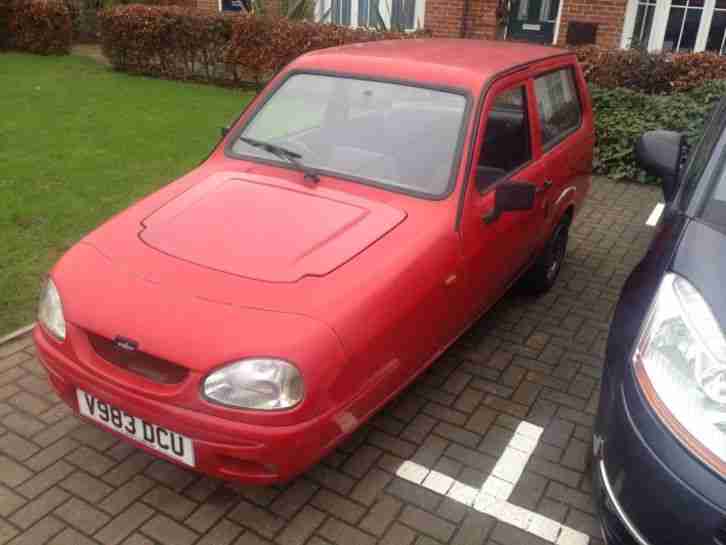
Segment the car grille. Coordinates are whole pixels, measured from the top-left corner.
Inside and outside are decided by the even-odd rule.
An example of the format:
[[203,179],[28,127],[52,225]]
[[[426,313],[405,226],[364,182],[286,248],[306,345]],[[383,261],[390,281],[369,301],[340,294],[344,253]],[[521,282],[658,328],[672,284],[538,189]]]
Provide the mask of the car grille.
[[97,354],[106,361],[129,372],[139,375],[151,381],[162,384],[179,384],[188,376],[188,370],[183,367],[163,359],[150,355],[138,350],[129,351],[119,347],[111,340],[87,331],[89,342]]

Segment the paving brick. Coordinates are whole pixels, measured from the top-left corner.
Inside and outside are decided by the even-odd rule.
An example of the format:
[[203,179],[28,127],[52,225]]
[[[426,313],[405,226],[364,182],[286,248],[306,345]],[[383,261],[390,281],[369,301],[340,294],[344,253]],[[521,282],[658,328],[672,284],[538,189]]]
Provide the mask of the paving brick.
[[487,515],[474,512],[470,512],[459,526],[452,541],[452,545],[482,545],[496,523],[495,519]]
[[0,517],[8,517],[13,512],[26,503],[26,499],[4,486],[0,485]]
[[128,539],[123,542],[123,545],[158,545],[150,539],[144,535],[137,533],[133,533]]
[[352,478],[334,469],[328,468],[320,463],[309,470],[306,474],[307,477],[321,485],[344,495],[348,494],[357,483]]
[[122,541],[141,526],[145,522],[151,518],[154,512],[151,508],[141,503],[135,503],[116,517],[95,535],[95,538],[101,543],[105,545],[116,545]]
[[64,521],[87,534],[93,534],[110,520],[108,516],[78,498],[71,498],[70,500],[55,510],[55,514]]
[[113,492],[100,503],[100,508],[113,515],[116,515],[122,511],[129,505],[138,499],[154,486],[154,482],[142,476],[137,476],[127,483]]
[[244,530],[239,526],[226,519],[223,519],[207,533],[204,536],[201,540],[197,542],[197,545],[230,545]]
[[234,543],[234,545],[272,545],[272,542],[257,535],[253,533],[248,531],[243,533]]
[[25,461],[25,466],[35,471],[41,471],[59,460],[77,448],[78,443],[69,438],[62,438],[51,445],[44,448],[30,458]]
[[284,526],[284,519],[243,500],[233,511],[228,514],[228,518],[240,524],[253,530],[266,537],[271,538]]
[[0,456],[0,482],[14,488],[31,477],[32,473],[24,467],[13,460],[5,456]]
[[470,431],[480,435],[484,435],[496,419],[498,413],[486,407],[479,407],[469,419],[466,423],[465,428]]
[[64,526],[62,522],[52,516],[48,516],[39,521],[30,528],[26,528],[24,532],[17,536],[9,545],[38,545],[45,542],[63,530]]
[[343,466],[342,470],[346,473],[354,477],[361,478],[374,466],[377,460],[381,456],[382,451],[375,447],[368,445],[361,445],[353,454]]
[[67,477],[74,469],[73,467],[61,460],[49,467],[39,473],[35,474],[32,478],[26,481],[20,486],[16,490],[23,495],[29,498],[35,498],[40,494],[58,483]]
[[546,428],[541,438],[542,442],[561,447],[565,447],[569,441],[574,429],[574,424],[560,419],[554,419]]
[[512,397],[512,401],[529,406],[533,404],[536,400],[542,387],[542,386],[533,382],[523,381],[517,388]]
[[276,541],[279,545],[303,545],[317,528],[318,528],[326,517],[325,513],[306,505],[284,529],[277,538]]
[[103,480],[113,486],[119,486],[129,480],[130,478],[143,472],[154,460],[151,456],[141,451],[136,451],[118,465],[107,472],[102,476]]
[[385,535],[383,539],[381,540],[380,545],[410,545],[416,537],[415,532],[409,528],[398,523],[394,523]]
[[460,445],[452,443],[445,452],[446,456],[458,461],[465,465],[487,473],[492,470],[496,463],[495,459],[492,457],[475,450],[469,449]]
[[425,414],[419,414],[409,423],[401,434],[401,438],[408,441],[418,444],[421,444],[437,423],[437,420]]
[[374,504],[368,513],[359,524],[360,528],[370,533],[378,536],[382,536],[388,527],[396,518],[401,510],[402,504],[400,501],[390,496],[385,496]]
[[205,533],[220,518],[239,501],[238,495],[228,488],[220,488],[207,498],[184,523],[199,533]]
[[304,505],[314,496],[319,488],[317,484],[304,478],[300,478],[296,480],[281,494],[270,504],[269,509],[275,514],[286,518],[290,518]]
[[141,531],[153,539],[165,545],[190,545],[196,541],[198,537],[197,534],[188,529],[171,519],[163,515],[157,515],[142,526]]
[[519,418],[524,418],[527,414],[529,410],[527,406],[507,400],[491,395],[487,395],[484,400],[484,404],[495,410],[503,412]]
[[82,446],[74,451],[64,459],[71,463],[93,475],[98,477],[103,475],[112,467],[117,464],[114,460],[88,447]]
[[106,496],[111,493],[113,489],[101,481],[81,471],[76,471],[59,483],[66,490],[93,503],[97,503]]
[[572,487],[576,487],[581,477],[580,473],[565,468],[559,465],[534,457],[529,460],[528,468],[532,471],[550,479],[555,480]]
[[164,460],[154,460],[147,468],[144,472],[145,475],[154,479],[175,491],[179,492],[197,478],[196,474]]
[[326,521],[318,531],[321,536],[337,545],[373,545],[377,542],[375,538],[361,531],[354,527],[332,518]]
[[48,545],[96,545],[96,542],[71,528],[67,528],[53,538],[52,538]]
[[581,472],[585,471],[587,463],[587,459],[590,449],[590,445],[573,437],[568,445],[561,460],[562,465]]
[[108,431],[95,425],[85,422],[73,431],[71,436],[80,443],[100,452],[106,450],[116,443],[118,439]]
[[405,503],[412,504],[420,507],[429,511],[434,511],[442,500],[441,496],[421,486],[409,482],[402,479],[395,478],[387,488],[386,491],[400,499]]
[[434,403],[429,403],[423,408],[422,412],[436,420],[440,420],[455,425],[463,425],[467,419],[467,415],[457,410]]
[[9,429],[26,438],[30,438],[44,429],[45,425],[36,418],[24,413],[18,412],[13,412],[4,417],[2,420],[3,425]]
[[71,431],[82,423],[75,416],[71,415],[55,423],[33,437],[33,441],[43,447],[47,447],[50,445],[63,438]]
[[382,494],[384,489],[393,478],[393,476],[378,469],[373,469],[355,485],[350,497],[356,501],[369,506],[373,504]]
[[576,509],[570,509],[566,518],[565,523],[568,527],[593,537],[597,538],[601,536],[599,521],[593,516],[580,511]]
[[436,435],[429,435],[416,452],[412,459],[412,461],[426,468],[430,468],[434,466],[449,445],[448,441]]
[[67,500],[69,496],[67,493],[56,487],[48,490],[44,493],[15,512],[10,519],[12,523],[24,529],[28,528],[44,517]]
[[592,498],[590,494],[586,494],[572,488],[567,487],[557,482],[550,482],[546,492],[547,497],[551,498],[557,501],[571,506],[590,514],[594,514],[595,510]]
[[463,428],[442,422],[438,424],[434,430],[435,433],[449,440],[462,444],[471,448],[475,448],[479,442],[480,438],[478,435]]
[[456,528],[454,525],[440,518],[420,509],[410,506],[406,506],[399,518],[402,523],[426,534],[440,541],[447,542],[452,536]]
[[4,545],[16,536],[18,535],[19,531],[5,521],[0,518],[0,544]]
[[156,486],[143,496],[143,501],[150,506],[177,520],[183,520],[197,507],[196,503],[192,502],[181,495],[163,486]]

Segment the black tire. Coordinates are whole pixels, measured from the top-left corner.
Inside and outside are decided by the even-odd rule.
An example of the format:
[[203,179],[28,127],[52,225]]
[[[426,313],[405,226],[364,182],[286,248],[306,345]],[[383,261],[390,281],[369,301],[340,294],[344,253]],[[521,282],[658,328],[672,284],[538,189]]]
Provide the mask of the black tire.
[[569,236],[569,221],[563,220],[555,229],[543,252],[522,279],[522,287],[528,294],[537,295],[545,293],[553,287],[558,277],[566,255]]

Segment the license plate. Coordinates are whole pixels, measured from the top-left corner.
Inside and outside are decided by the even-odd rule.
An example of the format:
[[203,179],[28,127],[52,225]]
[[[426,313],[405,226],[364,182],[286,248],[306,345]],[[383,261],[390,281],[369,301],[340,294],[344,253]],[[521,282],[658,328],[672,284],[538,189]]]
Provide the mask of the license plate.
[[77,396],[80,413],[104,426],[133,439],[138,442],[185,464],[194,467],[195,460],[192,440],[187,437],[129,414],[124,411],[77,388]]

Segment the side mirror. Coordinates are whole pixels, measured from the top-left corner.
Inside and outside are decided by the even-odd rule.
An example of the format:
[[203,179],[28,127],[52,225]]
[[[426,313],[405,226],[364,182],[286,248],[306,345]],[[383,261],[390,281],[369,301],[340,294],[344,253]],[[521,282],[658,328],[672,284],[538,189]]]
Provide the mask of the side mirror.
[[509,182],[500,185],[495,190],[495,203],[493,211],[483,218],[486,223],[490,223],[496,220],[504,212],[526,211],[534,209],[535,197],[537,190],[536,185],[528,182]]
[[683,147],[685,143],[684,135],[675,131],[656,130],[644,133],[639,139],[635,147],[636,160],[647,173],[662,179],[663,190],[666,201],[670,201],[674,198],[677,191],[677,185]]

